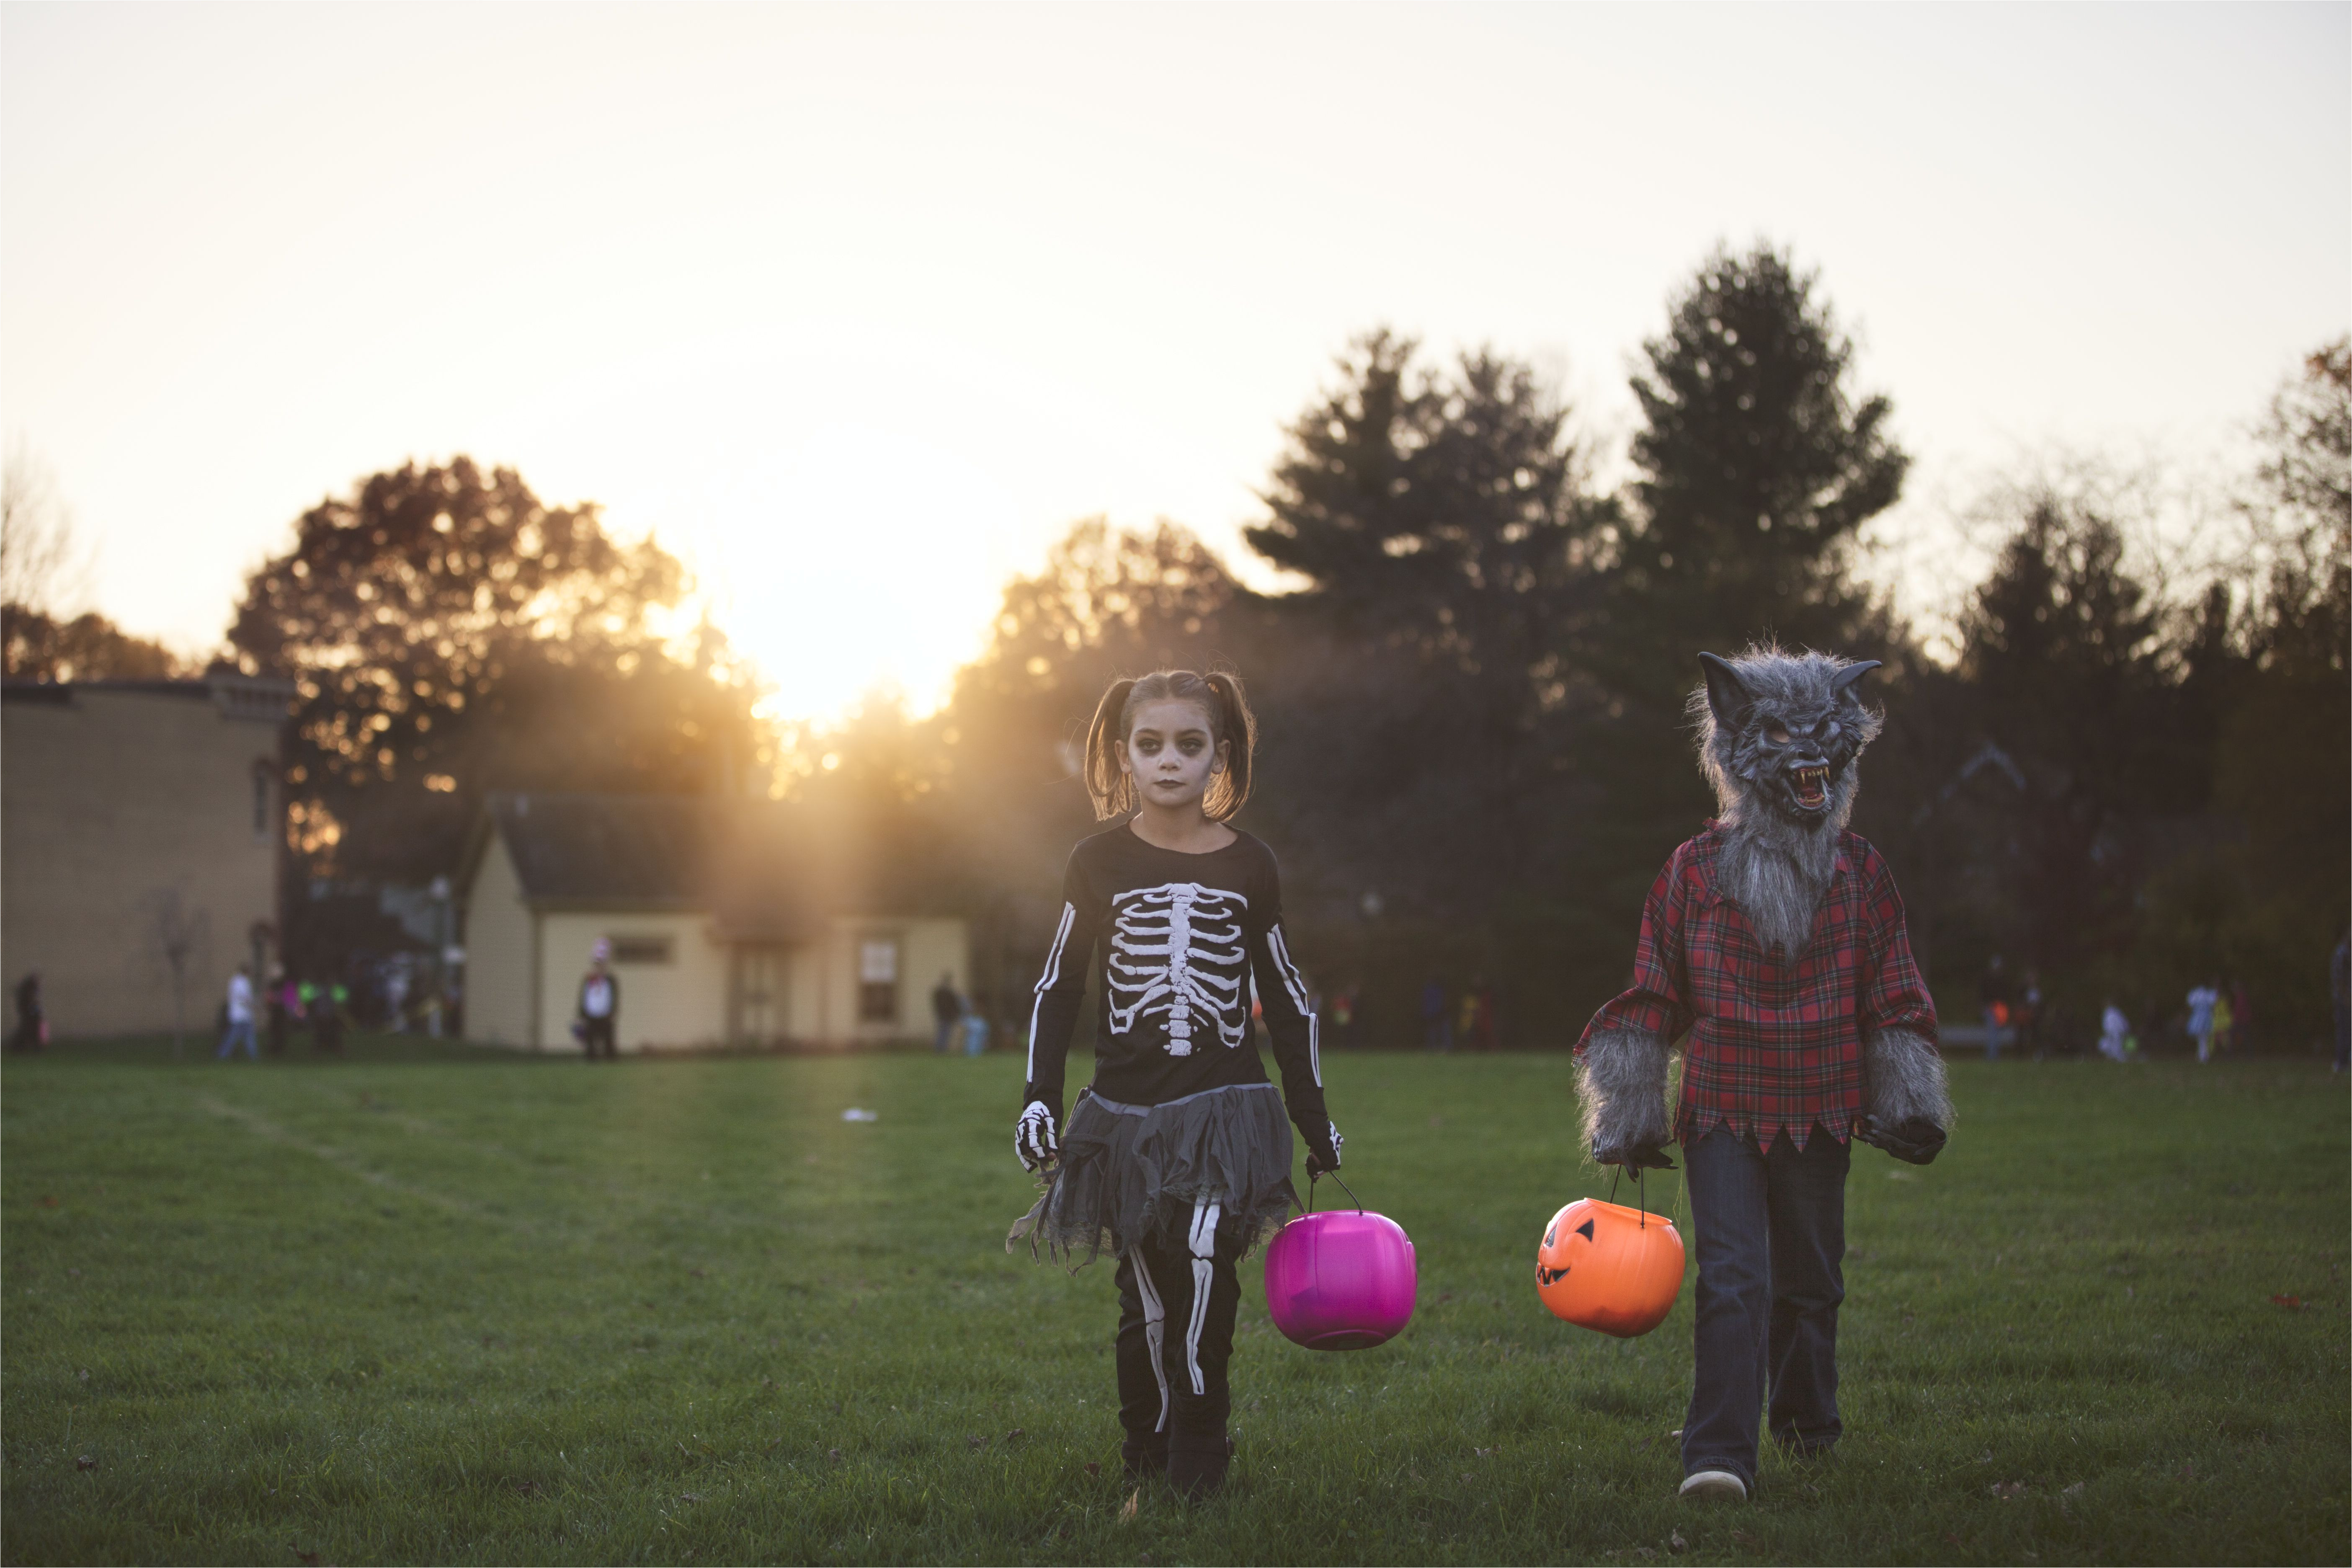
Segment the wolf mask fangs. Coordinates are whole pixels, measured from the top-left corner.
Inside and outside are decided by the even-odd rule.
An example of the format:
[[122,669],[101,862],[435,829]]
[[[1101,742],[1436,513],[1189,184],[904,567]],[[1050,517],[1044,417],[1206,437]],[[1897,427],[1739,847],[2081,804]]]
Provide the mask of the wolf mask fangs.
[[1863,706],[1855,689],[1860,678],[1880,666],[1875,660],[1849,663],[1822,653],[1787,654],[1769,645],[1752,647],[1733,659],[1700,653],[1704,683],[1691,693],[1688,708],[1698,727],[1700,764],[1717,796],[1725,847],[1720,865],[1726,891],[1748,917],[1768,947],[1779,946],[1792,956],[1802,948],[1835,866],[1837,847],[1858,790],[1856,759],[1881,729],[1882,716]]

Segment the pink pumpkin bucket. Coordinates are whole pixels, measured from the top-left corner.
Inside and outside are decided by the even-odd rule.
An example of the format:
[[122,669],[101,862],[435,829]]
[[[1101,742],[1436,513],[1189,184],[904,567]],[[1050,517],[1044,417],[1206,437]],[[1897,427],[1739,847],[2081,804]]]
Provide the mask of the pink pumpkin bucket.
[[1285,1337],[1311,1351],[1340,1351],[1370,1348],[1395,1337],[1411,1321],[1418,1289],[1414,1247],[1403,1230],[1393,1220],[1359,1209],[1309,1213],[1284,1226],[1266,1251],[1265,1276],[1269,1314]]

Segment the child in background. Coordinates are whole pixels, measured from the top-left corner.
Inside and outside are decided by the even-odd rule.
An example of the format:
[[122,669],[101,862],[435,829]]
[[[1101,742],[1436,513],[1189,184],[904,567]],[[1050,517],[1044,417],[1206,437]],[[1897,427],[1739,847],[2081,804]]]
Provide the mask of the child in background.
[[2188,1031],[2196,1042],[2196,1058],[2200,1064],[2210,1061],[2212,1050],[2215,1005],[2220,999],[2218,988],[2209,983],[2192,988],[2186,999],[2189,1009]]
[[2098,1047],[2101,1054],[2109,1059],[2120,1063],[2126,1059],[2129,1022],[2127,1016],[2112,999],[2105,1003],[2102,1017],[2102,1033]]
[[[1114,1346],[1125,1466],[1132,1479],[1162,1474],[1185,1497],[1202,1498],[1221,1486],[1227,1468],[1228,1366],[1239,1290],[1235,1262],[1293,1207],[1291,1119],[1306,1140],[1309,1179],[1339,1166],[1340,1138],[1326,1114],[1314,1013],[1282,928],[1278,868],[1265,844],[1226,825],[1248,796],[1255,724],[1236,676],[1167,670],[1112,685],[1100,702],[1087,742],[1086,777],[1099,817],[1121,820],[1076,847],[1066,868],[1064,906],[1035,995],[1024,1109],[1015,1126],[1015,1152],[1027,1170],[1045,1173],[1043,1196],[1011,1232],[1059,1258],[1114,1252],[1121,1311]],[[1095,1077],[1062,1123],[1066,1056],[1090,971],[1099,988]],[[1267,1080],[1251,1026],[1255,990],[1283,1076],[1282,1094]]]

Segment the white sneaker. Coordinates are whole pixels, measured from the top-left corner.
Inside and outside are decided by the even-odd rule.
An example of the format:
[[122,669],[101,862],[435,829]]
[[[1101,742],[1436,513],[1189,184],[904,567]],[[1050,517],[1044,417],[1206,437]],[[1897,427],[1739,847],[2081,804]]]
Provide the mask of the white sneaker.
[[1748,1497],[1747,1486],[1734,1473],[1719,1470],[1703,1470],[1687,1476],[1679,1489],[1678,1497],[1697,1501],[1746,1501]]

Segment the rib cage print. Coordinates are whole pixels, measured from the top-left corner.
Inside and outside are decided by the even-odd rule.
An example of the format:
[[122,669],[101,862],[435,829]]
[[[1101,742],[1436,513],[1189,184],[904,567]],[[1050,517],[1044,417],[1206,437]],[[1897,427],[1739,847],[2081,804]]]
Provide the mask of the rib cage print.
[[1117,894],[1111,948],[1107,965],[1110,1026],[1114,1034],[1132,1034],[1139,1025],[1163,1026],[1168,1054],[1181,1058],[1212,1036],[1228,1047],[1239,1047],[1247,1035],[1246,948],[1242,921],[1248,900],[1238,894],[1187,881]]

